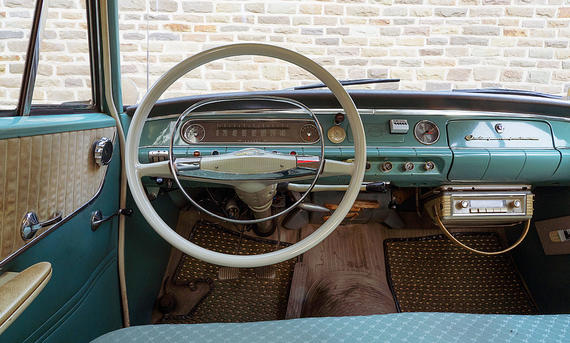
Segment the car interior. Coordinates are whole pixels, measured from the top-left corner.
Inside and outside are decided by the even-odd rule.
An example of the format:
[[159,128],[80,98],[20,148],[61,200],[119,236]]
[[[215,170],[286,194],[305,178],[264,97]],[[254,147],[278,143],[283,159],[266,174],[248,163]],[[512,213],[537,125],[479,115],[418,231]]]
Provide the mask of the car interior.
[[[387,89],[406,81],[393,78],[337,79],[325,66],[301,52],[268,42],[230,42],[199,51],[188,51],[131,104],[122,102],[128,86],[121,78],[120,1],[88,0],[85,5],[89,60],[93,100],[89,105],[75,100],[64,105],[33,104],[34,82],[43,82],[40,37],[50,2],[38,0],[30,6],[35,10],[25,48],[22,73],[13,108],[0,110],[0,342],[326,342],[330,341],[451,342],[569,342],[570,336],[570,105],[567,97],[528,90],[489,88],[438,91]],[[279,60],[311,74],[315,81],[286,89],[222,91],[171,97],[167,90],[201,67],[225,59],[239,61],[243,56]]]

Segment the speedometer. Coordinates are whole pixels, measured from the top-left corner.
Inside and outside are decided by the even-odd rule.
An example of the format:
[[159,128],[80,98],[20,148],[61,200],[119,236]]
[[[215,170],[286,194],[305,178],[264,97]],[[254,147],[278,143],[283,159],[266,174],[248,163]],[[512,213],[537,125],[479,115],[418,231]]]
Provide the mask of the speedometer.
[[187,144],[192,144],[200,142],[204,139],[205,135],[205,130],[203,126],[199,124],[192,124],[191,122],[187,122],[181,127],[182,138]]
[[427,120],[421,120],[415,125],[414,130],[414,135],[417,140],[421,143],[426,145],[430,145],[435,143],[439,140],[440,134],[439,128],[434,122]]

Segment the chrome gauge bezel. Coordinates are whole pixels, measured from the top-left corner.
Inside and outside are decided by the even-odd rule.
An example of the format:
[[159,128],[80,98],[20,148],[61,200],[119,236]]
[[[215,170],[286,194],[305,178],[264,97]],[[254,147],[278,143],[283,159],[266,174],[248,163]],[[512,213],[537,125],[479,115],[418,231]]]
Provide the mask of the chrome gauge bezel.
[[[181,127],[180,131],[182,140],[186,143],[189,144],[193,144],[200,143],[205,137],[205,128],[201,125],[190,121],[186,121]],[[195,142],[190,141],[190,139],[188,139],[187,134],[188,131],[190,126],[199,127],[202,131],[204,134],[203,133],[202,137],[198,137],[197,141]]]
[[[302,142],[310,144],[319,142],[320,138],[319,133],[317,126],[311,123],[310,123],[303,125],[299,130],[299,135]],[[313,130],[316,134],[317,135],[317,139],[313,141],[306,139],[307,138],[303,135],[303,131],[307,128]]]
[[[416,140],[422,144],[427,145],[432,145],[438,142],[440,138],[440,130],[438,126],[435,122],[428,120],[419,120],[414,126],[413,133]],[[437,132],[436,139],[431,142],[427,142],[423,141],[420,137],[418,137],[416,130],[417,128],[420,123],[428,123],[434,126]]]

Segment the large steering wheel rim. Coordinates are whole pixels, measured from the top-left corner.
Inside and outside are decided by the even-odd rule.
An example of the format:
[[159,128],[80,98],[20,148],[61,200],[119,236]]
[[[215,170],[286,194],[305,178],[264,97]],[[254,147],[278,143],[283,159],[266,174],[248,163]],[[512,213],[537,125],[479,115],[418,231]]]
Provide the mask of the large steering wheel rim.
[[[134,200],[142,214],[152,228],[165,240],[184,253],[204,261],[218,265],[233,267],[258,267],[282,262],[297,256],[317,245],[336,229],[349,211],[357,197],[364,177],[366,162],[366,143],[363,125],[353,100],[341,84],[331,74],[318,64],[305,56],[284,48],[263,44],[246,43],[222,46],[207,50],[186,59],[173,67],[162,76],[144,96],[133,117],[130,125],[125,148],[125,169],[129,186]],[[233,255],[216,252],[203,248],[187,240],[178,234],[164,222],[154,209],[147,196],[142,184],[138,158],[138,146],[145,122],[155,103],[171,84],[189,72],[207,63],[220,59],[243,55],[252,55],[276,58],[299,66],[316,77],[327,86],[339,102],[349,122],[353,137],[355,151],[354,164],[349,185],[337,209],[321,227],[302,240],[288,247],[268,253],[256,255]]]

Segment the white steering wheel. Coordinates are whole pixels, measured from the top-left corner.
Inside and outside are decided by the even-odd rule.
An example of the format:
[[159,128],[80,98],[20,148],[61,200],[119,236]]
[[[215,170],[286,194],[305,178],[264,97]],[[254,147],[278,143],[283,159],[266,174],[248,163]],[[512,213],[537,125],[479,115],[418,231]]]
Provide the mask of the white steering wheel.
[[[332,233],[343,220],[359,194],[366,167],[366,143],[363,125],[353,100],[339,82],[321,66],[310,59],[290,50],[265,44],[247,44],[230,45],[214,48],[190,57],[173,67],[156,82],[143,98],[131,121],[126,142],[125,157],[125,165],[128,184],[136,204],[147,221],[162,238],[184,253],[204,261],[219,265],[233,267],[258,267],[282,262],[297,256],[314,247]],[[139,142],[147,117],[158,99],[171,84],[192,70],[205,64],[220,59],[242,55],[255,55],[275,58],[292,63],[311,73],[328,87],[341,105],[349,122],[354,141],[355,155],[352,163],[344,163],[332,160],[324,160],[323,176],[345,174],[351,176],[348,188],[338,207],[326,222],[310,235],[295,244],[279,250],[257,255],[234,255],[220,253],[203,248],[187,240],[166,224],[154,209],[145,192],[141,180],[143,176],[173,177],[168,161],[142,164],[138,158]],[[214,157],[204,156],[200,162],[206,167],[211,165]],[[273,165],[291,165],[290,157],[284,157],[283,163],[267,163]],[[235,163],[236,154],[227,154],[228,161],[227,166]],[[261,154],[254,158],[267,159],[276,157]],[[224,160],[223,155],[217,155],[216,161]],[[251,158],[247,153],[242,158]]]

